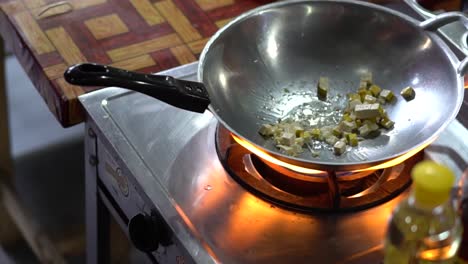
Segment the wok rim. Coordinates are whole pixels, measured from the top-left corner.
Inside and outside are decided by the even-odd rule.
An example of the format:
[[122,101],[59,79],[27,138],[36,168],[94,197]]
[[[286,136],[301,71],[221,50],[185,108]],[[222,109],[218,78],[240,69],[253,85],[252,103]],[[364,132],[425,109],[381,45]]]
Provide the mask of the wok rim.
[[334,170],[338,171],[363,169],[378,165],[399,157],[407,153],[424,145],[429,144],[438,137],[453,120],[455,120],[463,102],[464,92],[464,75],[459,74],[457,71],[460,61],[444,40],[435,32],[422,29],[419,25],[420,21],[405,14],[377,4],[352,0],[291,0],[267,4],[248,11],[240,15],[218,30],[209,40],[202,51],[199,60],[197,77],[199,82],[203,83],[203,74],[206,57],[210,53],[211,47],[221,36],[228,29],[246,19],[269,9],[300,3],[316,3],[339,4],[343,3],[366,7],[385,12],[405,20],[414,26],[424,31],[444,52],[451,64],[451,67],[457,77],[457,100],[455,106],[443,124],[428,137],[420,142],[403,151],[395,153],[386,157],[382,157],[377,159],[368,159],[363,161],[347,162],[342,162],[317,160],[313,160],[289,156],[277,151],[270,150],[241,135],[219,116],[211,103],[208,107],[208,109],[222,125],[232,133],[273,157],[277,159],[294,165],[301,166],[306,168],[322,170]]

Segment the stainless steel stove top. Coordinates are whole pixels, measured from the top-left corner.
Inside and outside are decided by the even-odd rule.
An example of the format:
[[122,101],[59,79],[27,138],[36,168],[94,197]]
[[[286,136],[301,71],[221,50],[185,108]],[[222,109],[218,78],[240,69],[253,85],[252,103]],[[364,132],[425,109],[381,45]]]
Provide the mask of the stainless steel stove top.
[[[248,192],[228,175],[218,158],[215,146],[215,132],[217,121],[209,112],[198,114],[177,109],[144,95],[117,88],[108,88],[80,97],[88,115],[88,122],[93,129],[98,131],[98,137],[102,147],[98,147],[98,156],[111,155],[114,162],[125,168],[124,173],[130,184],[126,191],[113,190],[117,202],[124,207],[132,192],[142,193],[159,213],[195,263],[377,263],[382,259],[381,246],[388,219],[393,208],[405,194],[379,206],[353,213],[327,213],[305,214],[277,207]],[[424,151],[428,157],[449,165],[460,175],[468,161],[468,132],[458,121],[454,121],[433,144]],[[171,70],[168,74],[185,79],[194,80],[198,64],[194,63]],[[128,218],[140,211],[147,211],[148,203],[142,203],[140,207],[126,212]],[[161,256],[167,253],[161,248],[155,254]],[[107,166],[101,161],[99,166]]]

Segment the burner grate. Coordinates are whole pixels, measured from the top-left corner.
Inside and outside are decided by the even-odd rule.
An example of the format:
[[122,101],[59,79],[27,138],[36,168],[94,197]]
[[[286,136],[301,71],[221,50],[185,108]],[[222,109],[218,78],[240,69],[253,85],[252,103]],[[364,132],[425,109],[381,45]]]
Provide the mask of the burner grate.
[[274,164],[265,161],[233,141],[229,131],[218,124],[216,139],[218,154],[225,168],[234,179],[246,189],[256,195],[277,205],[300,211],[352,211],[365,209],[388,201],[407,189],[411,182],[410,177],[410,171],[414,164],[424,158],[422,152],[410,158],[403,163],[390,168],[379,170],[363,172],[340,172],[330,171],[315,175],[309,175],[298,173]]

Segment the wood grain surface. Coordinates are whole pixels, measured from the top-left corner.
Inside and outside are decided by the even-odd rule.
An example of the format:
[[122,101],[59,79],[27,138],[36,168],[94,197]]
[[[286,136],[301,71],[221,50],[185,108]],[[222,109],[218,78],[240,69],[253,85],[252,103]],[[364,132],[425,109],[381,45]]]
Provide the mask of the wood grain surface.
[[[63,72],[70,65],[82,62],[94,62],[112,65],[146,73],[156,72],[191,62],[196,61],[209,38],[221,27],[240,14],[255,7],[272,2],[267,0],[68,0],[64,1],[54,0],[0,0],[0,32],[7,46],[12,47],[16,56],[53,113],[64,127],[70,126],[84,121],[84,116],[77,99],[78,95],[98,89],[100,87],[72,87],[63,80]],[[391,2],[391,0],[373,0],[379,3]],[[67,4],[56,6],[57,2],[64,2]],[[444,2],[457,2],[454,0],[445,0]]]
[[67,127],[83,121],[83,112],[77,100],[78,95],[98,89],[98,87],[81,87],[68,85],[63,79],[63,73],[69,65],[82,62],[96,62],[143,72],[156,72],[191,62],[196,61],[209,38],[222,26],[241,13],[272,1],[260,0],[68,0],[66,5],[55,5],[58,0],[0,0],[0,24],[0,32],[9,46],[19,42],[25,45],[15,50],[15,54],[51,110],[63,126]]

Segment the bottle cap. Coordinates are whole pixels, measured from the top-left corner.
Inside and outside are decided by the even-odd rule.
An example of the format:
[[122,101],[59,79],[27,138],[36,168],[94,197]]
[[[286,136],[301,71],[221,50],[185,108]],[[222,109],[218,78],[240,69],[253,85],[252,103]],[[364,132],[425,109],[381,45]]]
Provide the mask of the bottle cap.
[[412,180],[413,178],[414,187],[413,191],[416,202],[424,206],[435,207],[446,202],[450,195],[450,191],[454,184],[456,178],[452,170],[445,166],[432,161],[422,161],[414,166],[411,172]]

